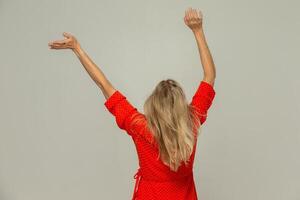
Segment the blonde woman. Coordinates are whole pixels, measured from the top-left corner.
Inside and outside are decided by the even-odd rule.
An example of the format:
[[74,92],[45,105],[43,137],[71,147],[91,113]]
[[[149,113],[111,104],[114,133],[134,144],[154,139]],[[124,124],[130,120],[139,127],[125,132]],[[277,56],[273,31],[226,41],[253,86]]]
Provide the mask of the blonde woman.
[[198,134],[198,131],[207,118],[207,114],[215,96],[214,83],[216,75],[214,63],[205,39],[202,24],[203,17],[201,11],[189,8],[185,11],[184,22],[192,31],[195,37],[197,44],[203,69],[203,77],[190,103],[187,100],[181,86],[174,79],[169,79],[160,81],[146,101],[144,105],[144,114],[138,111],[120,91],[114,88],[102,72],[83,50],[74,36],[69,33],[63,33],[66,39],[50,42],[49,45],[51,49],[71,49],[75,53],[90,76],[102,91],[106,99],[104,105],[114,117],[119,128],[125,130],[128,135],[132,137],[137,150],[139,161],[139,168],[134,177],[136,181],[132,199],[145,200],[198,200],[193,175],[193,166]]

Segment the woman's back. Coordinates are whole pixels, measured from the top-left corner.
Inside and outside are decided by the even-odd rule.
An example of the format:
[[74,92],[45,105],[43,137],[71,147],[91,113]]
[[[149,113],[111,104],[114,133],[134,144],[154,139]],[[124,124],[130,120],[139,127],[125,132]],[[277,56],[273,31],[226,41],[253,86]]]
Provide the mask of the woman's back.
[[[158,199],[162,200],[166,199],[191,200],[197,199],[197,195],[193,175],[193,166],[197,143],[197,136],[195,141],[193,150],[188,164],[183,163],[176,172],[172,171],[169,167],[158,158],[158,152],[157,143],[152,134],[147,127],[147,121],[144,115],[135,108],[120,91],[117,91],[108,98],[104,104],[107,108],[115,117],[117,125],[132,137],[137,151],[140,166],[134,177],[136,181],[134,190],[133,199]],[[202,125],[207,119],[207,112],[215,96],[215,92],[211,84],[203,81],[202,80],[190,104],[194,107]],[[140,119],[140,123],[133,123],[133,121],[138,118]],[[197,129],[195,129],[195,137],[196,133]]]

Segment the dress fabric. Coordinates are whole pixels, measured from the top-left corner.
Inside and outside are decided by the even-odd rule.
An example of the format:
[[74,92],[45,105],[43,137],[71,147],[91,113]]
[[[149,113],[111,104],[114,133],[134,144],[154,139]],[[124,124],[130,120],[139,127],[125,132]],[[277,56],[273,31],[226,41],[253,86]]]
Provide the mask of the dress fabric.
[[[115,118],[116,123],[120,129],[124,130],[133,140],[137,152],[139,163],[139,167],[133,178],[136,179],[132,197],[132,200],[198,200],[193,174],[193,168],[197,142],[197,136],[195,141],[194,148],[187,165],[185,165],[183,161],[177,172],[172,171],[171,169],[158,158],[158,147],[153,135],[147,128],[147,122],[144,114],[140,113],[118,89],[105,101],[104,105]],[[213,86],[206,82],[201,81],[194,95],[190,104],[194,107],[201,124],[201,125],[206,121],[208,110],[212,104],[215,94]],[[195,136],[197,129],[200,127],[195,127]],[[138,119],[138,121],[133,122],[134,119]]]

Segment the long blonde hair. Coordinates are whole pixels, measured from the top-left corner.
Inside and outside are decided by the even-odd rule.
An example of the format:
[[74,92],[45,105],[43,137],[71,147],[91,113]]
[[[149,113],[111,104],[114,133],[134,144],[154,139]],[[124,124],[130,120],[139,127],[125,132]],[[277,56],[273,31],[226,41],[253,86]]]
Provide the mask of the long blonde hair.
[[[147,120],[147,126],[153,135],[158,145],[159,153],[158,159],[159,158],[174,171],[177,171],[182,161],[187,164],[192,153],[195,142],[195,135],[197,138],[200,125],[200,121],[196,116],[193,107],[187,102],[186,97],[179,83],[172,79],[167,79],[159,82],[150,96],[146,100],[144,104],[144,114]],[[193,129],[196,125],[197,129],[196,134]]]

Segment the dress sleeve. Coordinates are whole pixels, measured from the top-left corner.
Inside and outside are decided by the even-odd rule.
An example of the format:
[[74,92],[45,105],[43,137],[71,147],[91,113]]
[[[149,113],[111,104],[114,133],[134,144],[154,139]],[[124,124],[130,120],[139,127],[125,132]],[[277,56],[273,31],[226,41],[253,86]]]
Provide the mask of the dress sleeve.
[[196,114],[200,120],[201,125],[202,124],[206,121],[207,117],[207,114],[208,110],[212,104],[214,98],[216,93],[212,85],[206,82],[202,81],[201,81],[195,94],[194,95],[190,104],[194,109],[195,112],[196,110]]
[[125,130],[130,136],[134,136],[138,134],[144,128],[144,124],[145,120],[144,115],[138,111],[136,107],[134,107],[120,91],[116,90],[105,102],[104,104],[105,106],[108,110],[115,118],[115,120],[119,128]]

